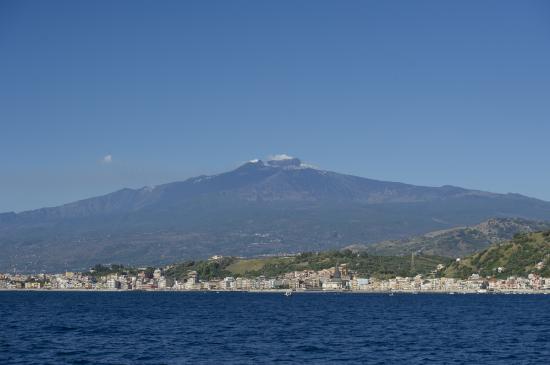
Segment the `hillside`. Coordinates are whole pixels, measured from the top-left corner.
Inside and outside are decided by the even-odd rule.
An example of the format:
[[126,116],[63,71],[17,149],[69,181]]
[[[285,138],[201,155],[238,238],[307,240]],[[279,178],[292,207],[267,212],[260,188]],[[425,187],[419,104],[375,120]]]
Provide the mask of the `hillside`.
[[531,273],[537,273],[545,277],[550,277],[550,231],[540,232],[516,235],[511,241],[495,244],[480,252],[455,262],[446,269],[445,275],[449,276],[466,278],[475,272],[483,276],[494,276],[504,278],[510,276],[521,276],[526,277]]
[[384,241],[366,246],[349,246],[353,249],[365,249],[370,253],[380,255],[407,255],[411,253],[420,253],[450,257],[463,257],[487,248],[492,244],[509,240],[517,233],[528,233],[550,229],[550,222],[537,221],[515,218],[493,218],[476,225],[468,227],[460,227],[428,233],[408,239]]
[[434,256],[415,256],[413,263],[410,257],[394,256],[375,256],[364,253],[358,254],[348,250],[342,251],[328,251],[317,253],[304,253],[293,256],[247,259],[227,257],[221,259],[195,262],[191,261],[175,265],[166,272],[167,276],[173,278],[183,278],[191,270],[197,271],[201,277],[208,278],[216,277],[221,278],[225,276],[256,277],[261,275],[272,277],[295,271],[328,269],[337,265],[345,265],[359,275],[367,277],[390,278],[398,276],[413,276],[417,274],[427,274],[434,271],[438,264],[447,265],[451,263],[451,259]]
[[369,179],[314,168],[295,158],[280,158],[269,161],[253,160],[231,171],[211,176],[201,176],[184,181],[137,189],[125,189],[106,195],[59,206],[18,213],[0,214],[0,271],[36,271],[83,270],[97,263],[118,263],[136,265],[159,265],[190,259],[206,258],[216,254],[227,256],[251,256],[324,250],[343,247],[352,243],[369,244],[385,240],[393,240],[455,227],[472,225],[492,217],[521,217],[527,219],[550,219],[550,203],[516,194],[498,194],[450,186],[428,187]]

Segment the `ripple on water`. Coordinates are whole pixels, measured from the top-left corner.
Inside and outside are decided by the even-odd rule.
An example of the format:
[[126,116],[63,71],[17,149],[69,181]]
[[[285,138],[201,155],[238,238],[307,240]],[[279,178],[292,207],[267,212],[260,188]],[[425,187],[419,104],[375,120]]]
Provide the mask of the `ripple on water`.
[[75,364],[152,364],[213,363],[236,364],[280,363],[329,364],[337,362],[378,364],[395,363],[417,364],[436,363],[471,363],[496,364],[545,363],[550,356],[550,343],[547,339],[550,328],[550,296],[487,296],[401,295],[390,297],[386,295],[306,294],[286,298],[281,295],[245,293],[174,293],[0,292],[0,364],[68,363]]

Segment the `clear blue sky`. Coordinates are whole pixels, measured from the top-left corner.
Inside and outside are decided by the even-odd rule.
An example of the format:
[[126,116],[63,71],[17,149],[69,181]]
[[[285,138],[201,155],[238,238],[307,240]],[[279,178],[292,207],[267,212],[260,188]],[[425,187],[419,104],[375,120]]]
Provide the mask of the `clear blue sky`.
[[498,192],[516,192],[550,201],[550,2],[546,1],[269,1],[14,1],[0,1],[0,211],[20,210],[55,205],[128,187],[152,185],[231,169],[244,160],[280,153],[294,155],[323,168],[373,178],[433,186],[449,184]]

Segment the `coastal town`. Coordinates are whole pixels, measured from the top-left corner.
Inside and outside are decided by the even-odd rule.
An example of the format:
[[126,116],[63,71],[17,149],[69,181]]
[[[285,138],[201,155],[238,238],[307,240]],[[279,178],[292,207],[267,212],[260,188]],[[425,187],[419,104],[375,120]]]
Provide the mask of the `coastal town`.
[[550,293],[550,278],[544,278],[534,272],[526,277],[511,276],[505,279],[498,279],[494,277],[481,277],[478,273],[464,279],[441,277],[436,274],[444,268],[440,264],[429,276],[397,277],[386,279],[360,277],[343,263],[334,267],[317,271],[311,270],[295,271],[271,278],[263,276],[253,277],[234,277],[212,278],[203,280],[196,271],[189,271],[184,278],[173,279],[164,275],[170,266],[154,269],[138,269],[136,274],[122,273],[97,274],[92,270],[86,273],[72,272],[53,274],[0,274],[0,290],[74,290],[107,291],[211,291],[296,292],[322,292],[327,291],[389,293],[400,292],[421,293],[419,292],[434,293]]

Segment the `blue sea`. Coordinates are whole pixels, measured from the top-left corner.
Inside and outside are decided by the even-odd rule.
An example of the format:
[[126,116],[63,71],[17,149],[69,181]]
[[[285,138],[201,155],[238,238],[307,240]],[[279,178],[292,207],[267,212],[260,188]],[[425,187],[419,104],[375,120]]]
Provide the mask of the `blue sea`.
[[257,364],[268,363],[291,364],[430,364],[547,364],[550,360],[550,295],[457,295],[429,294],[409,295],[322,293],[295,294],[289,297],[274,293],[235,293],[139,292],[30,292],[0,291],[0,364]]

